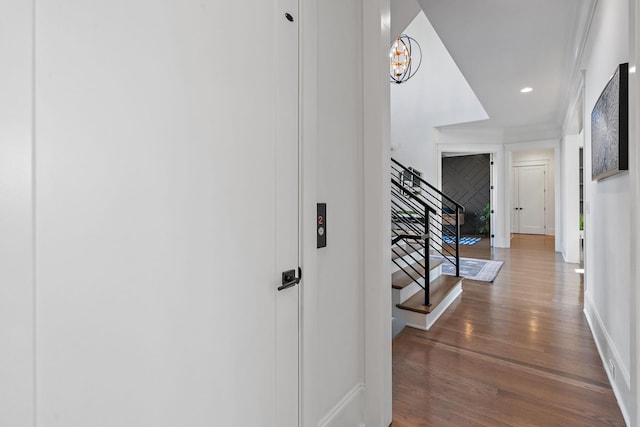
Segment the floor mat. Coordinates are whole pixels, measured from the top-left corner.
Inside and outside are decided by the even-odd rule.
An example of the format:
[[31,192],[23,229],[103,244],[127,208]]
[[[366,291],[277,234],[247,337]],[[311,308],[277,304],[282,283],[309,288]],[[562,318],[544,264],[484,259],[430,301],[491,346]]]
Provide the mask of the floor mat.
[[[504,263],[501,261],[476,259],[472,258],[460,258],[460,276],[472,280],[490,282],[494,281]],[[440,256],[431,256],[435,259],[440,259],[444,261],[442,265],[442,270],[444,274],[455,275],[455,266],[449,261]]]
[[[478,243],[481,239],[480,237],[462,237],[460,240],[460,245],[474,245]],[[456,240],[455,236],[443,236],[443,242],[447,244],[455,244]]]

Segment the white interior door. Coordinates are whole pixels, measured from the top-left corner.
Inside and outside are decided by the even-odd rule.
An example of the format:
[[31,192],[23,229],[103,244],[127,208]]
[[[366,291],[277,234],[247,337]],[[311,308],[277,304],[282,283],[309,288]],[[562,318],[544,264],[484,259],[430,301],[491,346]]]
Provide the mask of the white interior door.
[[512,215],[512,229],[514,233],[531,234],[545,234],[546,230],[546,166],[542,165],[534,166],[519,166],[513,168],[513,188],[512,197],[513,204]]
[[88,3],[66,0],[36,1],[35,173],[37,305],[37,403],[39,424],[50,426],[263,426],[298,426],[298,285],[278,292],[282,271],[298,268],[298,2],[281,0],[231,2],[218,0],[118,0]]

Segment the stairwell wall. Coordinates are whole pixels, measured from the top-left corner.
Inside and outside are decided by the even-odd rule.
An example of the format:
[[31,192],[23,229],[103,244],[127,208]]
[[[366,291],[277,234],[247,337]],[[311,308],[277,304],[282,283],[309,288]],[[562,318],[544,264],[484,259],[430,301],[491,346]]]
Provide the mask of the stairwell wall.
[[420,12],[403,32],[414,38],[421,46],[423,61],[415,76],[402,84],[391,84],[391,140],[392,156],[406,166],[414,167],[423,173],[422,178],[434,185],[438,182],[440,157],[437,148],[437,132],[436,127],[465,122],[486,119],[488,116],[430,23],[424,12]]

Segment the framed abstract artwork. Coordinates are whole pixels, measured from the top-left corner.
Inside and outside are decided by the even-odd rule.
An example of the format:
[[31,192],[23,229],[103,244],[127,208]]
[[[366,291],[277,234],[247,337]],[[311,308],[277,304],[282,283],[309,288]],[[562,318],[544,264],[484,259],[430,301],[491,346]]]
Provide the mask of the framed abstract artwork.
[[591,144],[592,166],[592,180],[599,180],[629,169],[628,168],[628,63],[619,65],[614,73],[607,83],[596,103],[591,114]]

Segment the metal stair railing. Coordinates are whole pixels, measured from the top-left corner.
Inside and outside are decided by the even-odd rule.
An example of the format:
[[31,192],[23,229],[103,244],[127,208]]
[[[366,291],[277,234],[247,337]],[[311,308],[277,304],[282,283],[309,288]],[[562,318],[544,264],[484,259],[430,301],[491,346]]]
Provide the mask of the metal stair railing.
[[[392,158],[391,179],[392,252],[399,258],[410,259],[403,265],[394,258],[393,262],[425,290],[425,306],[429,306],[429,258],[431,254],[439,254],[448,262],[455,266],[456,276],[460,277],[460,217],[464,212],[464,207],[421,178],[412,168],[406,167]],[[424,280],[424,285],[420,284],[420,279]]]
[[[424,306],[430,306],[430,297],[428,275],[429,260],[430,216],[434,211],[430,207],[413,195],[400,196],[400,192],[397,187],[401,185],[392,179],[392,251],[400,259],[410,259],[403,265],[395,259],[392,261],[426,292]],[[422,278],[424,283],[419,283]]]

